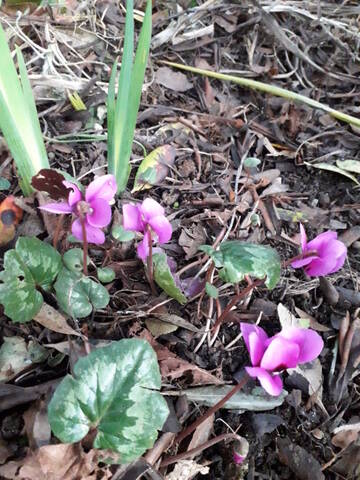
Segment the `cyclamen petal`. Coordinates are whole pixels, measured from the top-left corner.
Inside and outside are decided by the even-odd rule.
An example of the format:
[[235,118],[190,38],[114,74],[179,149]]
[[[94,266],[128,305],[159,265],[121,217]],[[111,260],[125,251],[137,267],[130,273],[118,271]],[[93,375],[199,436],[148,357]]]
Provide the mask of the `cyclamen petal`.
[[144,224],[141,218],[141,212],[138,205],[130,204],[124,204],[122,208],[123,212],[123,228],[126,230],[131,231],[144,232]]
[[276,337],[273,337],[269,345],[265,351],[260,363],[260,367],[270,371],[278,371],[290,368],[294,368],[297,366],[300,350],[298,344],[280,336]]
[[246,323],[242,322],[240,325],[241,331],[250,356],[251,362],[253,366],[258,366],[264,353],[266,347],[265,343],[268,337],[265,331],[260,327]]
[[105,227],[110,223],[111,219],[111,208],[108,202],[102,198],[95,198],[90,202],[90,206],[93,210],[91,214],[90,213],[86,215],[86,219],[89,224],[94,227]]
[[172,227],[170,223],[165,216],[155,216],[157,217],[150,218],[148,222],[153,231],[157,234],[158,238],[160,244],[168,242],[171,238],[172,234]]
[[262,386],[266,392],[273,396],[277,396],[281,393],[283,386],[282,380],[279,375],[273,375],[266,370],[262,368],[258,367],[246,367],[246,370],[249,376],[253,378],[257,378]]
[[[87,221],[85,224],[86,235],[88,243],[99,244],[103,244],[105,241],[105,235],[103,231],[99,228],[91,226]],[[80,219],[76,219],[72,225],[72,235],[79,240],[83,241],[83,234],[82,227]]]
[[163,207],[156,201],[150,198],[146,198],[143,202],[140,207],[141,214],[143,215],[145,221],[148,222],[151,218],[161,216],[163,216],[165,212]]
[[51,213],[62,214],[70,213],[72,212],[72,208],[68,203],[64,202],[61,202],[57,203],[51,203],[43,205],[38,207],[40,209]]
[[85,195],[85,201],[90,202],[95,198],[102,198],[108,202],[112,201],[116,193],[117,189],[116,180],[114,175],[108,174],[97,178],[89,184],[90,185],[86,188]]
[[148,232],[146,232],[142,241],[138,243],[137,248],[137,253],[140,259],[144,261],[145,261],[149,254],[149,237]]
[[282,330],[276,337],[280,337],[291,341],[295,343],[299,346],[299,350],[298,363],[306,363],[311,361],[318,357],[322,350],[324,345],[324,343],[320,335],[316,332],[310,329],[304,329],[293,327],[289,327]]
[[80,190],[77,186],[77,185],[71,182],[65,180],[61,183],[68,189],[70,189],[68,196],[68,203],[72,208],[78,202],[82,200],[82,194]]

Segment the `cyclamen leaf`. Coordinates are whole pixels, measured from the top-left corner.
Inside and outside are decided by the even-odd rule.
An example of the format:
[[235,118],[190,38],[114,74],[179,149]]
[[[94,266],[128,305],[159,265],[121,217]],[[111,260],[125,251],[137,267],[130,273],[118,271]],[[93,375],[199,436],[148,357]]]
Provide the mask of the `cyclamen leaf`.
[[168,264],[166,254],[162,253],[157,253],[153,255],[154,275],[155,282],[171,297],[178,301],[180,304],[184,304],[188,301],[185,296],[180,289],[176,284],[174,277],[171,272],[170,268]]
[[111,450],[120,454],[119,462],[128,463],[142,455],[147,449],[152,447],[157,437],[157,432],[163,425],[168,415],[168,408],[165,400],[157,390],[161,388],[161,378],[156,355],[147,341],[136,339],[128,339],[115,342],[109,346],[97,349],[85,357],[79,359],[74,368],[74,376],[67,375],[57,388],[48,408],[49,421],[53,432],[63,443],[79,442],[92,429],[97,429],[93,448]]
[[92,310],[106,307],[109,301],[109,294],[105,287],[88,277],[82,276],[63,267],[59,274],[54,286],[56,293],[56,297],[60,307],[67,314],[75,318],[83,318],[91,314]]
[[0,274],[0,296],[0,302],[5,306],[5,314],[15,322],[19,322],[23,323],[31,320],[39,311],[43,303],[43,298],[41,293],[36,289],[39,287],[43,290],[49,290],[57,275],[61,267],[61,256],[52,246],[35,238],[20,237],[17,242],[15,248],[6,252],[4,258],[4,269]]
[[237,283],[243,280],[245,275],[250,275],[256,278],[262,279],[266,277],[265,284],[270,289],[274,288],[280,278],[281,262],[278,253],[270,247],[262,245],[247,243],[239,241],[229,241],[221,244],[220,248],[215,251],[210,247],[206,245],[200,247],[200,249],[210,255],[217,268],[221,268],[219,275],[226,282]]
[[[68,250],[63,256],[63,262],[66,268],[72,272],[81,275],[83,270],[83,250],[80,248],[75,248]],[[91,258],[87,257],[87,265],[91,264],[90,263],[90,259]]]

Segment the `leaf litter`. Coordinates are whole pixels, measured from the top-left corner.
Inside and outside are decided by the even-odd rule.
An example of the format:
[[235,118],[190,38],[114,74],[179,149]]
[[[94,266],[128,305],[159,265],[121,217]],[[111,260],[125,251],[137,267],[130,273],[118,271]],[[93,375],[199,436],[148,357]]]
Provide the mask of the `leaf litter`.
[[[13,409],[20,418],[26,405],[25,434],[31,447],[22,459],[13,443],[2,440],[4,478],[94,479],[111,477],[110,468],[98,465],[95,449],[86,452],[78,445],[50,445],[42,397],[49,397],[52,387],[67,371],[67,361],[51,367],[46,359],[34,364],[30,348],[34,338],[42,346],[70,353],[69,338],[80,335],[105,342],[129,336],[137,321],[140,332],[152,319],[171,325],[171,330],[156,332],[157,342],[146,332],[145,336],[158,352],[165,387],[179,403],[184,394],[191,407],[203,409],[197,389],[207,389],[216,400],[215,389],[228,388],[225,382],[233,382],[234,373],[248,360],[239,333],[238,321],[256,321],[262,311],[261,325],[277,333],[280,324],[307,325],[321,333],[327,347],[319,361],[296,374],[295,388],[303,391],[295,403],[282,399],[280,405],[267,400],[268,413],[258,415],[258,431],[267,441],[259,441],[247,414],[225,408],[217,414],[210,435],[218,435],[242,425],[255,456],[248,464],[249,475],[309,478],[358,475],[359,455],[358,419],[352,415],[358,404],[358,330],[348,337],[349,350],[342,350],[358,305],[358,237],[354,230],[359,222],[360,199],[358,190],[359,130],[345,125],[315,110],[213,80],[181,73],[161,64],[161,60],[178,61],[180,52],[185,63],[216,71],[224,71],[278,85],[311,96],[315,90],[320,100],[350,114],[357,115],[354,99],[358,83],[357,6],[347,2],[334,8],[333,2],[322,2],[320,14],[316,4],[299,5],[295,2],[235,2],[226,5],[219,1],[193,2],[181,0],[153,6],[153,58],[143,90],[142,104],[133,152],[136,166],[144,154],[141,143],[149,153],[169,145],[170,160],[155,166],[155,171],[132,173],[131,185],[146,181],[156,199],[168,206],[176,236],[174,242],[166,246],[166,253],[176,258],[179,267],[192,280],[207,259],[196,247],[204,243],[221,243],[224,239],[272,244],[285,259],[295,252],[298,221],[305,222],[314,236],[332,224],[349,242],[349,264],[330,280],[340,297],[332,296],[317,281],[287,269],[271,294],[259,289],[236,308],[215,338],[208,331],[219,305],[224,310],[232,293],[230,285],[218,287],[218,299],[202,295],[181,306],[174,301],[159,306],[167,297],[152,298],[140,264],[133,261],[132,238],[125,249],[114,243],[92,253],[99,267],[105,258],[116,264],[117,277],[109,286],[111,305],[71,326],[46,297],[51,313],[16,329],[3,314],[1,355],[11,344],[11,356],[2,356],[1,412]],[[52,17],[47,10],[20,14],[16,31],[7,26],[14,23],[14,14],[2,5],[0,22],[7,28],[11,41],[22,42],[24,54],[32,66],[30,77],[46,129],[48,151],[53,154],[52,165],[78,177],[105,165],[104,140],[95,141],[95,132],[105,132],[106,124],[101,115],[112,61],[118,54],[114,41],[123,37],[123,12],[106,2],[96,2],[94,18],[88,7],[80,8],[73,2],[66,2],[66,8],[52,7]],[[165,478],[194,478],[238,478],[223,466],[232,462],[226,449],[204,451],[194,460],[182,460],[164,474]],[[73,111],[68,99],[68,92],[78,91],[88,110],[83,118]],[[7,163],[8,152],[0,145],[2,175],[11,181],[10,193],[14,192],[13,174]],[[55,238],[57,224],[45,215],[45,228],[34,230],[36,236]],[[73,129],[92,128],[93,141],[88,145],[78,142]],[[60,198],[62,185],[51,180],[40,188]],[[242,158],[260,159],[257,172],[242,166]],[[45,64],[40,62],[42,47],[49,47],[52,38],[55,45]],[[134,201],[143,200],[148,193],[142,189],[132,192]],[[349,325],[342,337],[341,321],[349,310]],[[58,247],[64,252],[68,245],[66,236],[60,234]],[[1,245],[11,242],[18,230],[17,224]],[[24,208],[24,225],[34,219]],[[260,296],[268,302],[265,315],[265,305],[256,303]],[[216,274],[212,280],[214,288],[221,286]],[[323,433],[321,439],[311,434],[317,429]],[[315,27],[321,14],[322,29]],[[79,20],[86,29],[76,28]]]

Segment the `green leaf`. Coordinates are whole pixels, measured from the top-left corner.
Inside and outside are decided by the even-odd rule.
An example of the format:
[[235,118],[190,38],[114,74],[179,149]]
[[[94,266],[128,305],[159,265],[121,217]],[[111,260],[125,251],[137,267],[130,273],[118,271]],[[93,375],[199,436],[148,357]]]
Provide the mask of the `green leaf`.
[[0,274],[0,296],[0,301],[4,306],[6,315],[16,322],[26,322],[31,320],[39,311],[43,303],[43,298],[37,287],[43,290],[49,290],[55,279],[61,267],[61,256],[52,246],[35,238],[20,237],[17,242],[15,248],[6,252],[4,258],[4,269]]
[[105,268],[98,268],[97,270],[97,274],[98,278],[101,283],[107,283],[112,282],[115,278],[115,274],[114,270],[108,267],[103,267]]
[[344,161],[337,160],[336,163],[339,168],[346,171],[355,173],[360,174],[360,161],[356,160],[342,160]]
[[258,166],[261,162],[258,158],[252,157],[247,157],[244,161],[244,167],[247,168],[254,168]]
[[142,455],[146,450],[152,447],[157,437],[157,432],[163,425],[168,415],[168,408],[166,402],[157,390],[161,388],[161,378],[155,352],[146,340],[126,339],[113,343],[109,346],[92,351],[88,356],[79,359],[74,368],[74,376],[67,375],[57,388],[48,408],[49,421],[53,432],[63,443],[72,443],[80,441],[93,428],[96,433],[93,448],[110,450],[119,453],[121,463],[128,463]]
[[[81,275],[83,271],[83,250],[80,248],[74,248],[72,249],[67,251],[63,256],[63,262],[66,268],[72,272],[77,273]],[[91,264],[90,263],[90,259],[91,258],[87,257],[87,265]]]
[[109,294],[105,287],[88,277],[81,276],[63,267],[59,274],[54,286],[56,293],[56,297],[60,307],[63,311],[74,318],[83,318],[91,314],[93,309],[98,309],[105,308],[109,301]]
[[206,281],[205,290],[208,296],[215,299],[218,298],[218,293],[219,295],[218,289],[213,285]]
[[9,49],[4,31],[0,24],[0,127],[13,157],[20,177],[20,183],[24,194],[28,195],[33,191],[31,187],[31,179],[41,168],[50,168],[43,140],[34,100],[21,51],[17,48],[17,58],[19,66],[20,81]]
[[168,264],[166,254],[162,253],[157,253],[153,255],[154,275],[154,280],[168,295],[176,300],[181,304],[184,304],[188,301],[180,289],[176,284]]
[[265,284],[270,289],[274,288],[280,278],[281,262],[278,253],[270,247],[262,245],[247,243],[239,241],[228,241],[221,244],[219,249],[210,251],[208,246],[202,246],[200,249],[207,252],[213,260],[216,267],[221,269],[219,273],[220,277],[226,282],[237,283],[244,279],[245,274],[261,279],[266,277]]
[[130,159],[137,115],[139,108],[143,81],[150,47],[151,35],[151,13],[152,7],[151,0],[148,0],[133,65],[134,38],[133,0],[127,0],[126,4],[127,8],[125,26],[124,46],[119,81],[117,97],[115,101],[115,88],[116,64],[113,68],[109,85],[108,112],[110,122],[108,126],[108,158],[109,172],[115,175],[119,193],[125,190],[130,172]]
[[7,190],[9,189],[11,185],[9,181],[5,178],[4,177],[0,177],[0,190]]
[[135,233],[132,231],[128,231],[123,228],[124,227],[120,225],[115,225],[112,229],[111,231],[111,235],[118,241],[123,242],[127,242],[133,240],[135,237]]
[[164,145],[157,148],[144,158],[138,168],[136,175],[132,193],[151,188],[153,184],[158,184],[165,179],[169,171],[169,166],[174,165],[176,151],[175,148],[170,145]]
[[356,178],[356,177],[344,170],[334,165],[333,165],[323,162],[312,164],[308,162],[304,162],[305,165],[319,169],[329,171],[335,173],[340,174],[348,178],[349,178],[357,184],[360,185],[360,184]]

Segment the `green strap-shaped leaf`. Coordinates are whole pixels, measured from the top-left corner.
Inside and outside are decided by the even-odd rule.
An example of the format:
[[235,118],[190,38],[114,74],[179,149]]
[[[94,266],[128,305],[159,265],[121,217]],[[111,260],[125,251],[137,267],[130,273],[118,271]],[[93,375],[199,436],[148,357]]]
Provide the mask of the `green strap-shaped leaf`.
[[200,249],[210,255],[214,262],[216,267],[220,269],[219,276],[226,282],[237,283],[244,279],[245,274],[261,279],[266,277],[265,284],[270,289],[274,288],[280,278],[281,262],[279,255],[275,250],[267,246],[236,241],[229,241],[221,244],[219,249],[215,251],[209,246],[202,246]]
[[188,301],[185,296],[177,285],[169,267],[165,253],[157,253],[153,255],[154,277],[156,283],[171,297],[177,300],[180,304],[184,304]]
[[4,306],[6,315],[16,322],[26,322],[31,320],[37,314],[41,307],[43,302],[43,297],[39,290],[49,290],[55,279],[61,267],[61,256],[52,246],[35,238],[20,237],[17,242],[15,249],[10,250],[5,253],[4,260],[4,269],[0,274],[0,296],[0,301]]
[[77,362],[74,368],[74,376],[67,375],[57,388],[48,408],[49,421],[54,434],[64,443],[78,442],[92,429],[96,430],[94,448],[111,450],[120,454],[120,463],[128,463],[142,455],[147,449],[152,447],[157,437],[157,431],[163,426],[168,414],[168,406],[158,390],[161,386],[161,378],[155,352],[146,340],[132,339],[117,341],[104,348],[99,348]]
[[81,275],[77,272],[71,271],[63,267],[58,276],[54,286],[56,293],[56,297],[59,305],[62,310],[69,315],[75,318],[83,318],[91,314],[93,309],[105,308],[109,301],[109,294],[105,287],[88,277]]

